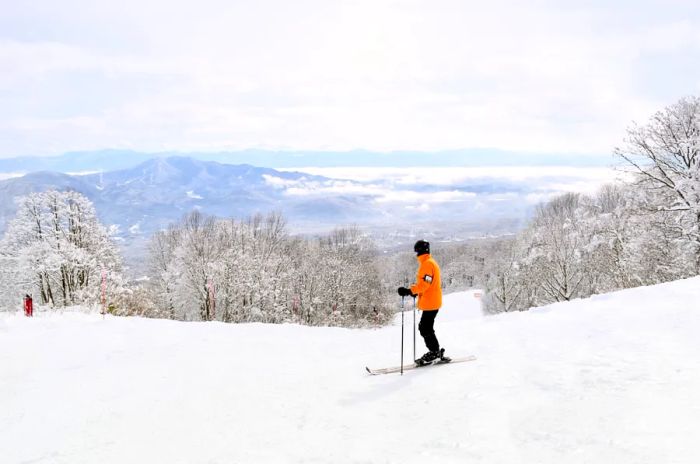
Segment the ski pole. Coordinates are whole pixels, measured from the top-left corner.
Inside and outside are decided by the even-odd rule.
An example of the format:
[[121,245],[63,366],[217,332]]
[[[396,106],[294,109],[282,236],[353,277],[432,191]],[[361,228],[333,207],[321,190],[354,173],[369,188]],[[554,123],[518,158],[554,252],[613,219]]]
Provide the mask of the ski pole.
[[416,357],[416,310],[415,305],[416,301],[414,296],[413,299],[413,349],[413,358],[415,361]]
[[403,364],[404,342],[404,296],[402,296],[401,299],[401,311],[402,317],[401,332],[402,330],[401,339],[401,365],[400,363],[401,369],[401,375],[403,375]]

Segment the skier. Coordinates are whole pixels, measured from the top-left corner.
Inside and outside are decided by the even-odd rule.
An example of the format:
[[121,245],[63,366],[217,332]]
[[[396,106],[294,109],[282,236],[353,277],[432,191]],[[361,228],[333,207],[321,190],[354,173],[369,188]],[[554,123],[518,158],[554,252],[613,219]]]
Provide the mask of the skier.
[[434,331],[434,322],[437,314],[442,304],[442,297],[440,273],[440,269],[437,263],[430,255],[430,243],[424,240],[420,240],[415,243],[414,247],[419,265],[416,279],[417,283],[413,284],[410,288],[398,287],[398,294],[403,297],[408,296],[418,296],[418,309],[422,310],[422,315],[419,324],[419,331],[429,351],[415,361],[419,365],[427,364],[444,357],[444,349],[441,349]]

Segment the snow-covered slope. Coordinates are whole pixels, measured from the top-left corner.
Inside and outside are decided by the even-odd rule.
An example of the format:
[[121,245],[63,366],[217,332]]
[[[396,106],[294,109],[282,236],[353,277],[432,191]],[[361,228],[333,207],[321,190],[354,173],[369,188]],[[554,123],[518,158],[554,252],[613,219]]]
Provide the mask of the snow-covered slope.
[[[294,462],[327,463],[359,462],[420,463],[691,463],[700,460],[700,403],[696,400],[700,386],[700,278],[637,289],[519,313],[481,318],[478,303],[471,293],[448,295],[436,325],[438,336],[450,355],[477,354],[476,362],[412,370],[403,375],[368,376],[363,367],[395,365],[399,361],[400,326],[369,330],[179,322],[65,313],[28,319],[18,315],[0,315],[0,462],[5,463],[273,463]],[[406,315],[407,356],[412,356],[412,312]]]

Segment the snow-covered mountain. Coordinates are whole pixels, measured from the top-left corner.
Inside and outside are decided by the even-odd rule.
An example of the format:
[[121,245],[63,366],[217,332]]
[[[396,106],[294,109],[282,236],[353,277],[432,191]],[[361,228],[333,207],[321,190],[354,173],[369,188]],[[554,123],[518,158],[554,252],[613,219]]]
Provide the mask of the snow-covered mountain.
[[329,221],[340,220],[347,215],[357,211],[362,205],[345,202],[334,204],[324,201],[310,201],[302,203],[285,198],[282,191],[268,180],[273,178],[291,182],[305,180],[322,181],[326,178],[295,172],[284,172],[247,165],[230,165],[178,157],[152,159],[131,169],[84,176],[84,181],[95,186],[99,191],[97,209],[105,209],[106,221],[112,223],[141,224],[141,230],[147,231],[154,226],[160,228],[195,208],[216,216],[242,218],[258,212],[266,213],[275,209],[283,210],[287,216],[295,219]]
[[327,178],[296,172],[285,172],[248,165],[230,165],[178,157],[151,159],[133,168],[89,175],[70,175],[53,172],[34,172],[24,176],[0,181],[0,233],[16,212],[15,197],[51,188],[75,190],[87,196],[94,204],[103,223],[119,225],[123,238],[128,238],[135,233],[147,236],[179,219],[194,208],[216,216],[243,218],[258,212],[266,213],[276,209],[282,210],[287,217],[302,222],[331,223],[351,221],[358,217],[372,218],[378,212],[365,204],[360,196],[310,197],[287,197],[284,190],[279,188],[279,182],[324,182]]
[[[651,287],[634,289],[517,313],[483,317],[472,292],[447,295],[435,326],[440,341],[451,355],[477,355],[475,362],[412,370],[403,375],[368,376],[363,367],[397,365],[401,334],[399,324],[377,330],[315,328],[293,325],[193,323],[40,311],[32,320],[17,314],[0,314],[0,446],[3,462],[99,463],[166,462],[170,464],[210,462],[459,463],[691,463],[700,457],[698,390],[700,386],[700,277]],[[406,357],[412,356],[412,313],[406,313]]]

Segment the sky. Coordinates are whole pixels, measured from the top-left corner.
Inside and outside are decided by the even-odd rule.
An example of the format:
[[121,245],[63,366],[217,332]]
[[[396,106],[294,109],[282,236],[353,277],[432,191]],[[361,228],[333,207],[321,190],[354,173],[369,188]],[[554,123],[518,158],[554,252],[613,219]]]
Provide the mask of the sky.
[[700,94],[700,7],[697,1],[566,1],[360,0],[260,0],[256,1],[206,0],[34,1],[0,0],[0,157],[55,155],[70,151],[112,148],[158,152],[170,150],[216,151],[255,148],[278,150],[414,150],[430,152],[459,149],[492,148],[522,153],[569,153],[573,156],[609,156],[633,121],[643,123],[655,112],[684,96]]

